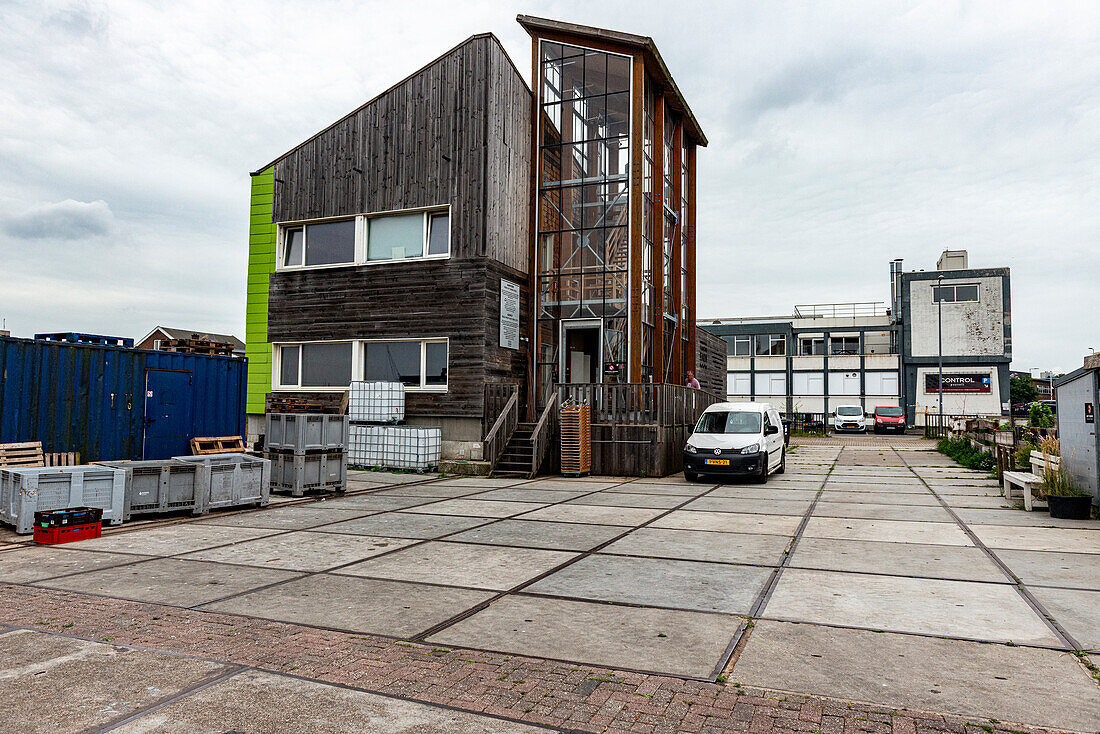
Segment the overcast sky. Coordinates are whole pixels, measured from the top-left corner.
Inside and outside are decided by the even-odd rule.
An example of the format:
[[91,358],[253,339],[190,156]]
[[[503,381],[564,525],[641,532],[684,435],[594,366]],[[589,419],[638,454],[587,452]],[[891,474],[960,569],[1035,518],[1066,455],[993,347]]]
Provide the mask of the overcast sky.
[[888,262],[900,256],[908,269],[932,269],[942,248],[969,249],[972,267],[1011,267],[1014,368],[1075,369],[1090,346],[1100,351],[1100,3],[1016,2],[684,2],[265,2],[65,2],[0,0],[0,316],[18,337],[42,331],[83,331],[141,337],[156,324],[243,334],[250,173],[475,32],[495,32],[521,70],[530,68],[530,40],[514,20],[518,11],[652,36],[711,142],[699,155],[698,271],[700,316],[789,314],[795,304],[888,300]]

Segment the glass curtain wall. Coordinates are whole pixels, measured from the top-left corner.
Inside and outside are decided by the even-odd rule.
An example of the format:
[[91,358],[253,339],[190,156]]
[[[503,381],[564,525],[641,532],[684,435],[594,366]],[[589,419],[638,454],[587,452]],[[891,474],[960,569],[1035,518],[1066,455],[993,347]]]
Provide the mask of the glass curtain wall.
[[601,319],[603,324],[603,357],[605,380],[626,381],[629,244],[630,100],[631,58],[553,42],[540,41],[540,177],[538,207],[538,380],[540,405],[546,402],[553,384],[559,381],[560,321],[566,319]]
[[660,221],[654,214],[656,205],[655,184],[655,106],[658,99],[652,81],[646,74],[643,106],[645,117],[643,128],[643,179],[642,194],[643,198],[642,215],[642,271],[641,295],[642,299],[641,354],[641,382],[651,382],[653,365],[653,331],[655,322],[654,245],[660,238]]
[[[680,306],[681,320],[681,337],[684,342],[688,342],[690,335],[687,327],[689,323],[688,314],[688,259],[689,239],[688,234],[689,216],[688,218],[690,193],[689,184],[689,160],[687,144],[682,149],[680,220],[681,243],[680,241],[681,253],[680,259],[681,269],[680,275],[681,281],[680,292],[681,302]],[[683,364],[687,364],[686,358]],[[686,345],[682,348],[687,349]]]

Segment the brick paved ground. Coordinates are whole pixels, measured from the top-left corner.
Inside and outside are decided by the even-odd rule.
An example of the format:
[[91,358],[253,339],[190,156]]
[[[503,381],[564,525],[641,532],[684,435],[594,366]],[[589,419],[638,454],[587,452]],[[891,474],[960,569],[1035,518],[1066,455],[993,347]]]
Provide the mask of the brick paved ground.
[[978,721],[909,710],[894,710],[848,702],[742,687],[735,681],[713,684],[521,657],[407,643],[370,635],[355,635],[302,626],[30,587],[0,584],[0,620],[2,624],[219,660],[453,707],[581,731],[630,732],[712,732],[745,731],[754,733],[869,734],[976,734],[1040,732],[1044,730],[992,721]]

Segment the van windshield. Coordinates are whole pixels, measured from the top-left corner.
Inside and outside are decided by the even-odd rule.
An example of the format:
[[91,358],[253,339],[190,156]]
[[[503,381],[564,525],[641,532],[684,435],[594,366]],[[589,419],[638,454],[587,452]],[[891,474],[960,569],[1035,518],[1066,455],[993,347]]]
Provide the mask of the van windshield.
[[903,415],[902,408],[898,407],[881,407],[876,409],[877,414],[884,417],[900,417]]
[[701,417],[696,428],[696,433],[711,434],[757,434],[761,432],[762,417],[760,413],[749,411],[716,411],[704,413]]
[[856,406],[842,406],[837,408],[837,414],[841,416],[859,416],[863,414],[863,408]]

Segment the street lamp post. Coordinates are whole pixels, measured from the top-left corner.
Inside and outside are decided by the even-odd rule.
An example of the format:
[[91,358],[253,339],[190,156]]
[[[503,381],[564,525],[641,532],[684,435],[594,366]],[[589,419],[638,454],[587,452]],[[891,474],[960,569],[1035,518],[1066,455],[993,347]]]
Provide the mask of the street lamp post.
[[941,432],[944,426],[943,405],[943,355],[942,332],[942,284],[943,276],[941,273],[937,278],[936,296],[938,311],[938,388],[939,428]]

